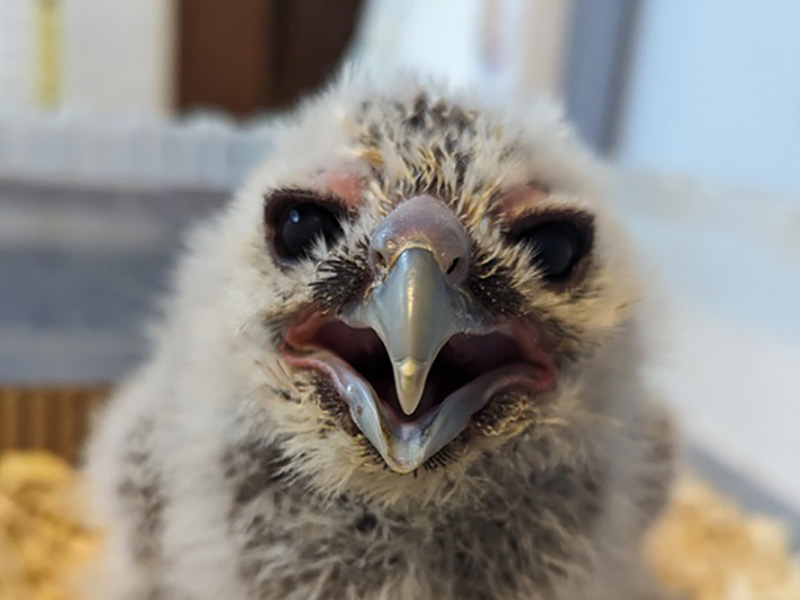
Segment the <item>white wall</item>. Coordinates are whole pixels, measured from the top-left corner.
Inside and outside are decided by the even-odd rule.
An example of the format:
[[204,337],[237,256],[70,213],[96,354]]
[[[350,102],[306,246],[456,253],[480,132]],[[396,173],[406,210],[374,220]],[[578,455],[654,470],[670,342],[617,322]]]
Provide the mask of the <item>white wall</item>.
[[618,153],[623,162],[641,167],[782,190],[800,190],[800,1],[791,0],[648,0],[644,6],[640,33]]
[[[56,69],[59,84],[54,100],[55,106],[96,111],[162,114],[169,112],[173,99],[175,27],[175,0],[59,0],[55,10],[55,44],[60,52]],[[38,0],[0,0],[0,106],[40,107],[44,104],[38,87],[41,76],[42,61],[38,54],[43,41]]]
[[34,31],[35,21],[34,4],[29,0],[0,0],[0,104],[30,105],[36,102],[36,64]]
[[62,102],[64,106],[100,110],[163,113],[170,109],[172,97],[174,31],[173,22],[175,9],[173,0],[63,0],[63,43],[64,57]]
[[557,96],[561,91],[565,40],[568,30],[571,0],[369,0],[350,57],[380,72],[389,72],[397,68],[409,68],[444,79],[458,85],[475,87],[485,93],[495,95],[545,93]]
[[351,55],[356,62],[366,65],[377,73],[390,72],[396,68],[422,70],[429,74],[462,85],[475,81],[480,75],[481,0],[370,0],[366,5]]

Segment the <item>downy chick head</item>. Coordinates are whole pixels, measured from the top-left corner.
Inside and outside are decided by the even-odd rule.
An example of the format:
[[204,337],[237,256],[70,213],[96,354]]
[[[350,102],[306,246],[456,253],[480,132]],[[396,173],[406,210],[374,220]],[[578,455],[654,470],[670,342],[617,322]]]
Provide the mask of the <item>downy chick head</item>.
[[430,495],[444,482],[459,479],[474,465],[513,453],[520,438],[548,427],[560,427],[569,438],[570,419],[549,416],[587,409],[577,393],[586,373],[604,363],[604,347],[628,328],[634,296],[619,232],[605,210],[596,167],[552,108],[544,103],[506,111],[406,76],[391,84],[376,84],[359,76],[345,75],[336,85],[275,128],[272,155],[238,195],[221,221],[226,279],[223,293],[234,376],[242,385],[241,423],[248,433],[280,447],[290,468],[324,492],[351,490],[390,502],[412,495]]

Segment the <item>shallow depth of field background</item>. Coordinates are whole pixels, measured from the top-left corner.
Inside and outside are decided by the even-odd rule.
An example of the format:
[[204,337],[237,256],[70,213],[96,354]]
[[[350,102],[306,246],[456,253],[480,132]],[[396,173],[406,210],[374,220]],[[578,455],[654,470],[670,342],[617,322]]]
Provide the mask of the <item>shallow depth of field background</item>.
[[343,60],[356,60],[384,72],[391,67],[415,67],[497,99],[545,93],[560,101],[582,135],[613,167],[613,197],[638,246],[654,303],[650,323],[660,351],[648,376],[683,420],[690,462],[740,498],[800,524],[797,426],[800,422],[800,2],[781,0],[225,0],[0,0],[0,384],[31,385],[97,384],[117,381],[143,356],[142,323],[166,283],[171,262],[187,223],[215,209],[270,146],[269,120],[324,83]]

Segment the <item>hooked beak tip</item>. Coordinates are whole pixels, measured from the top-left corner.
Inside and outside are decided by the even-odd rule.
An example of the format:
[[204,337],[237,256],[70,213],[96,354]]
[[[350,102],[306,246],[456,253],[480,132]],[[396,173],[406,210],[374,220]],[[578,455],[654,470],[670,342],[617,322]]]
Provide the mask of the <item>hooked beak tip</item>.
[[395,364],[395,375],[396,389],[400,406],[406,416],[414,413],[420,403],[424,389],[428,369],[424,363],[413,358],[406,358]]

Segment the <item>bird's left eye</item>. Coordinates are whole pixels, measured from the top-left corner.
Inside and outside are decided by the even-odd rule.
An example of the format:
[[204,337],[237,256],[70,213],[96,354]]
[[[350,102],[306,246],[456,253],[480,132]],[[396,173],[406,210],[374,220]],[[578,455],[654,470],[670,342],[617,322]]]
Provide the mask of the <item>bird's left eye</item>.
[[342,233],[340,214],[333,208],[312,202],[299,200],[288,202],[274,213],[275,217],[273,224],[275,251],[280,258],[290,261],[294,261],[307,257],[315,244],[319,239],[323,239],[330,248]]

